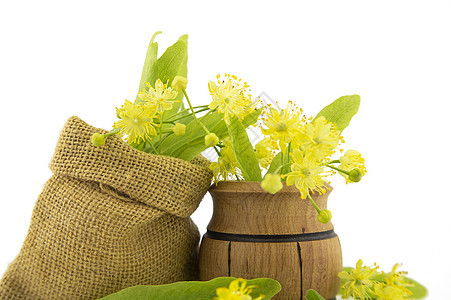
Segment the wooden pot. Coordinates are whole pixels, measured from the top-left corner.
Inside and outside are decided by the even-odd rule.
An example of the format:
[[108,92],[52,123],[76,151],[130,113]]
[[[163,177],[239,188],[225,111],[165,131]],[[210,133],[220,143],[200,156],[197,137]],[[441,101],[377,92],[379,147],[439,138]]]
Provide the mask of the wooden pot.
[[[279,280],[283,290],[272,299],[303,299],[308,289],[314,289],[327,299],[334,299],[340,288],[341,281],[337,275],[342,269],[342,256],[340,243],[331,223],[323,224],[317,220],[317,212],[308,200],[301,200],[299,191],[293,186],[286,186],[275,195],[269,194],[262,189],[259,182],[220,182],[209,189],[213,202],[213,215],[207,229],[207,233],[203,236],[200,248],[200,280],[209,280],[216,277],[232,276],[248,279],[267,277]],[[322,196],[316,193],[311,195],[321,210],[326,208],[329,191]]]

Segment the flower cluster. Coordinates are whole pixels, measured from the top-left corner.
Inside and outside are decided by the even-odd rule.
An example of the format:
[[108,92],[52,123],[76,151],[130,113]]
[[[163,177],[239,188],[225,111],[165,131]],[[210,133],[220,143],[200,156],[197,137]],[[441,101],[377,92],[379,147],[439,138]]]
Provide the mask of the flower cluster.
[[[255,145],[255,156],[262,170],[269,169],[262,181],[262,189],[274,194],[283,188],[283,180],[288,186],[294,185],[298,188],[301,198],[310,200],[318,213],[318,220],[324,223],[330,221],[332,215],[330,211],[320,209],[311,197],[312,193],[324,194],[327,190],[327,177],[338,172],[340,175],[344,176],[347,183],[360,181],[366,170],[363,157],[355,150],[348,150],[338,159],[333,160],[332,157],[344,141],[336,124],[329,122],[323,115],[308,119],[303,113],[293,102],[289,101],[286,108],[278,108],[268,105],[263,108],[263,113],[259,123],[264,138]],[[257,107],[258,101],[252,101],[247,91],[249,86],[235,76],[226,74],[224,79],[218,79],[218,85],[210,80],[209,87],[212,98],[209,108],[223,114],[224,121],[229,125],[234,116],[241,120]],[[210,168],[214,173],[214,181],[227,180],[241,180],[239,174],[243,164],[235,157],[233,148],[229,140],[218,143],[210,143],[209,146],[214,146],[219,155],[218,161],[211,164]],[[273,165],[272,163],[277,155],[277,160]]]
[[401,264],[396,264],[390,273],[378,272],[379,267],[375,264],[373,267],[363,266],[363,261],[359,260],[356,264],[356,268],[348,271],[341,271],[338,275],[343,281],[343,299],[347,299],[351,297],[354,299],[367,299],[390,300],[401,300],[408,299],[413,293],[407,288],[413,286],[405,277],[408,272],[397,271]]
[[[188,82],[184,76],[174,76],[171,87],[158,78],[153,85],[147,82],[134,103],[127,100],[116,112],[118,118],[109,134],[93,134],[92,143],[96,146],[101,146],[109,135],[118,134],[134,147],[148,153],[168,155],[190,160],[207,148],[213,147],[219,155],[218,160],[210,165],[214,181],[231,180],[261,181],[262,188],[270,193],[274,194],[281,190],[285,184],[289,186],[294,185],[299,191],[301,199],[309,199],[318,213],[317,219],[324,223],[330,222],[332,215],[330,211],[320,209],[313,200],[312,194],[322,194],[327,191],[328,183],[327,177],[337,173],[343,176],[347,183],[360,181],[366,172],[365,163],[360,153],[355,150],[349,150],[337,159],[331,159],[342,143],[341,128],[320,114],[315,118],[307,118],[300,109],[290,100],[285,108],[275,107],[269,105],[261,107],[259,99],[253,100],[247,83],[234,75],[227,74],[223,76],[217,75],[217,82],[211,81],[207,85],[212,98],[209,105],[193,107],[185,90]],[[260,127],[264,138],[253,146],[250,141],[245,130],[251,125]],[[185,98],[190,108],[184,109],[183,104],[175,106],[176,101]],[[263,170],[267,170],[266,176],[262,177]],[[196,115],[205,112],[200,118]]]
[[[138,93],[138,99],[133,103],[128,100],[119,108],[116,108],[116,114],[119,120],[113,124],[114,130],[105,135],[96,133],[92,139],[93,144],[98,147],[105,143],[105,137],[115,134],[125,137],[126,141],[130,144],[137,144],[152,140],[152,136],[157,136],[157,127],[161,133],[162,122],[162,118],[164,111],[171,110],[177,96],[178,92],[172,89],[158,79],[155,83],[155,88],[148,82],[145,83],[148,88]],[[174,129],[175,134],[183,132],[184,124],[176,125]],[[159,124],[155,123],[154,120],[159,120]]]
[[230,283],[228,288],[226,287],[221,287],[216,289],[216,293],[218,297],[214,298],[214,300],[260,300],[264,298],[264,294],[256,298],[249,295],[256,286],[246,286],[247,284],[246,280],[240,278],[235,280]]

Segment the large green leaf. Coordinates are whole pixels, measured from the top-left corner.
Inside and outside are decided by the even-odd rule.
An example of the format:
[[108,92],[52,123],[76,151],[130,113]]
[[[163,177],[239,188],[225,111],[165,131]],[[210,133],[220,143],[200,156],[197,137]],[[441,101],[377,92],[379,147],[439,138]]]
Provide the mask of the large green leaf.
[[168,47],[161,57],[157,61],[155,65],[155,71],[151,75],[149,79],[151,84],[155,84],[156,80],[159,79],[165,83],[168,82],[169,86],[176,75],[187,77],[187,35],[183,35],[172,46]]
[[245,126],[235,117],[233,117],[230,122],[230,125],[227,126],[229,135],[234,153],[240,168],[243,178],[247,181],[262,181],[261,170],[252,145],[249,140],[246,130]]
[[[210,300],[217,296],[216,293],[216,289],[220,287],[228,287],[231,281],[235,280],[237,278],[229,277],[223,277],[204,282],[199,281],[183,282],[178,282],[170,284],[153,286],[139,286],[131,287],[105,297],[100,299],[109,300],[159,300],[163,299],[178,300]],[[265,295],[265,299],[270,299],[281,290],[280,284],[275,280],[267,278],[260,278],[247,281],[247,286],[251,285],[256,286],[250,295],[254,298],[258,297],[261,294]]]
[[310,289],[307,291],[306,298],[308,300],[324,300],[324,299],[317,291]]
[[315,119],[321,116],[325,117],[328,121],[336,124],[339,131],[341,131],[346,128],[349,124],[353,116],[358,112],[360,104],[360,95],[351,95],[349,96],[344,96],[339,98],[329,105],[323,108],[317,115]]
[[[158,48],[158,43],[154,42],[154,40],[157,35],[162,33],[161,31],[157,31],[153,35],[149,44],[145,60],[139,85],[138,92],[140,92],[145,88],[146,88],[145,82],[151,82],[152,74],[155,73],[155,64],[157,60]],[[137,95],[136,99],[139,100],[139,98]]]

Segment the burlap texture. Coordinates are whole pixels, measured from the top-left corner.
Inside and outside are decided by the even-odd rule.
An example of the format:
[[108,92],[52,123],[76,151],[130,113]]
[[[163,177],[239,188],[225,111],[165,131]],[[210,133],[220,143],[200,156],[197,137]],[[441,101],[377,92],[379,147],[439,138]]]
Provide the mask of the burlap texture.
[[212,174],[206,167],[210,162],[199,156],[190,163],[170,157],[150,155],[132,148],[117,137],[110,137],[102,147],[96,148],[89,142],[93,133],[106,131],[92,127],[76,117],[71,117],[61,132],[50,166],[53,174],[44,187],[36,203],[28,233],[19,254],[9,266],[0,282],[0,299],[95,299],[133,285],[163,284],[178,281],[197,279],[197,248],[199,240],[199,231],[190,218],[210,185]]

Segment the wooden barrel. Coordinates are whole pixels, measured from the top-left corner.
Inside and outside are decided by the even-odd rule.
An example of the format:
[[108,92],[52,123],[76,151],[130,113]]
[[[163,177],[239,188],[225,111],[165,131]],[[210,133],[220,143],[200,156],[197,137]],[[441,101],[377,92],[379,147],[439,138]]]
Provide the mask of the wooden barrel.
[[[282,286],[282,291],[272,299],[303,299],[308,289],[315,289],[326,299],[334,299],[340,288],[341,281],[337,275],[342,269],[342,257],[340,243],[331,223],[323,224],[317,220],[317,212],[308,200],[302,200],[298,190],[293,186],[286,186],[274,196],[261,189],[259,182],[221,182],[209,190],[213,200],[213,216],[202,239],[200,250],[200,280],[209,280],[216,277],[232,276],[249,279],[267,277],[278,280]],[[325,195],[312,194],[312,197],[321,209],[326,208],[329,191]]]

